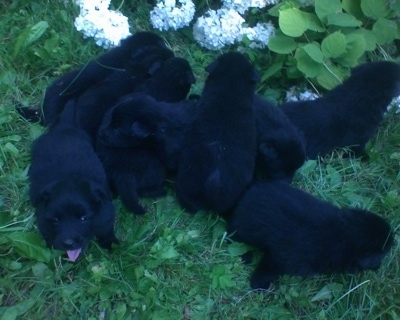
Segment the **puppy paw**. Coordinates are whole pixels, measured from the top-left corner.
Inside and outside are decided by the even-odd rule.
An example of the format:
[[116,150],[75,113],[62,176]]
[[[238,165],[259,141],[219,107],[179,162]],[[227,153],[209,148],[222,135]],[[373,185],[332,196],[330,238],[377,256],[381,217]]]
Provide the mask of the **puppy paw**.
[[107,236],[101,237],[98,238],[98,242],[101,247],[105,249],[110,250],[112,249],[112,244],[119,245],[120,243],[120,242],[116,237],[114,233],[111,234]]
[[278,276],[273,274],[270,274],[260,270],[261,269],[256,269],[252,275],[251,277],[250,284],[252,289],[265,289],[265,290],[269,289],[273,281],[277,280]]

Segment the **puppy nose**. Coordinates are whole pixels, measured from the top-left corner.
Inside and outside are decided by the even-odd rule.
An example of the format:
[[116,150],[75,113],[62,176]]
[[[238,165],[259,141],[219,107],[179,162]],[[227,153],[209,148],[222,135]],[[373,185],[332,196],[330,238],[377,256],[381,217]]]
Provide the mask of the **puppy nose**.
[[71,248],[75,245],[75,241],[72,239],[66,239],[62,242],[64,247],[64,248],[69,249],[67,248]]

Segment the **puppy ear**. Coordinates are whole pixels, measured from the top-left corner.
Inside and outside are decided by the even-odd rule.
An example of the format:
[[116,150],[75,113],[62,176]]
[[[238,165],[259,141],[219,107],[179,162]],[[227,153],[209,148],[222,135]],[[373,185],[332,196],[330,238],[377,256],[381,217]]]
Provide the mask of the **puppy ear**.
[[45,207],[48,204],[51,197],[51,195],[55,187],[56,183],[55,182],[47,185],[43,188],[33,201],[33,206],[41,206]]
[[205,71],[209,73],[209,74],[213,73],[216,68],[218,67],[219,63],[219,62],[220,61],[216,60],[213,62],[205,68]]

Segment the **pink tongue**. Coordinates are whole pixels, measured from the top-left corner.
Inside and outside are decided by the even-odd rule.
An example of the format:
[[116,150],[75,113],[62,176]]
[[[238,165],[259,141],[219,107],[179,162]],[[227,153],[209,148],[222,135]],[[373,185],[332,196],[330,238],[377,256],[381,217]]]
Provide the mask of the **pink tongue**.
[[70,261],[75,262],[78,258],[81,252],[81,248],[74,250],[67,250],[67,254]]

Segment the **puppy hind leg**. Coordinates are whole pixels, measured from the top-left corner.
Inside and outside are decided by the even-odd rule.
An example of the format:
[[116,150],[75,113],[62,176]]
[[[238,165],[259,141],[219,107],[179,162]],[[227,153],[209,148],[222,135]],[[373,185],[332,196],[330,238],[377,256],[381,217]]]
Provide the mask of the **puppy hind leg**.
[[122,173],[115,174],[113,178],[113,182],[115,186],[120,197],[121,201],[127,209],[135,214],[141,215],[146,213],[146,209],[139,204],[139,199],[137,191],[137,182],[135,176],[131,173]]
[[279,273],[274,272],[273,268],[271,264],[273,263],[268,254],[264,253],[264,254],[259,263],[257,267],[253,273],[251,277],[250,284],[252,289],[263,289],[267,290],[270,287],[271,283],[278,279]]

